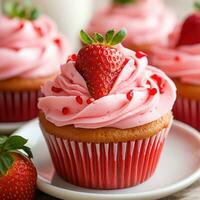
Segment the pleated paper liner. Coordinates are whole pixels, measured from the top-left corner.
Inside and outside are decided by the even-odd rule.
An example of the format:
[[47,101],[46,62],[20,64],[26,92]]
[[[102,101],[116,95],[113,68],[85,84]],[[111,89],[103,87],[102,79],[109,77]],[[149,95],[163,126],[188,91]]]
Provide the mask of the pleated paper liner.
[[178,97],[175,103],[173,110],[174,118],[178,120],[188,124],[195,128],[199,131],[200,131],[200,101],[196,100],[194,100],[186,98]]
[[126,142],[110,143],[91,143],[71,141],[63,139],[47,133],[43,130],[44,135],[56,170],[59,175],[68,182],[78,186],[97,189],[112,189],[125,188],[137,185],[147,180],[154,172],[156,168],[167,136],[171,125],[169,127],[163,130],[152,137],[146,139]]
[[33,91],[18,91],[14,92],[8,91],[0,91],[0,122],[21,122],[29,120],[34,118],[37,117],[38,113],[37,105],[38,99],[41,95],[41,93],[38,89]]

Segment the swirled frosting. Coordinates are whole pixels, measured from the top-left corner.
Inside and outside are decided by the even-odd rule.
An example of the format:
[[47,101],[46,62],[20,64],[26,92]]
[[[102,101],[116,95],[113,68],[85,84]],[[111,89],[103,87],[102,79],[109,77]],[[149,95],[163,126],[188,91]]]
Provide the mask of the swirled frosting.
[[[47,120],[51,122],[57,126],[72,125],[76,127],[85,128],[115,127],[122,129],[131,128],[151,122],[158,119],[162,116],[166,114],[171,110],[175,100],[176,94],[176,89],[173,83],[163,72],[156,68],[147,65],[147,57],[138,58],[136,53],[121,46],[120,44],[115,47],[122,51],[128,60],[128,61],[121,72],[108,95],[96,100],[89,104],[88,105],[87,100],[90,96],[85,80],[83,78],[75,68],[75,62],[69,62],[61,66],[61,74],[53,81],[48,81],[42,88],[45,97],[40,98],[38,106],[46,116]],[[127,95],[131,90],[133,93],[133,98],[128,100]],[[82,101],[76,101],[78,96]],[[65,108],[67,112],[63,112],[63,108]]]
[[176,47],[176,45],[178,41],[180,35],[181,25],[179,25],[170,36],[169,44],[166,46],[156,46],[152,49],[151,62],[153,64],[161,69],[168,75],[172,78],[177,78],[182,82],[196,85],[200,85],[200,44],[188,45],[184,45]]
[[129,46],[132,45],[137,46],[144,45],[165,44],[167,41],[168,34],[172,31],[175,25],[176,19],[173,13],[163,5],[163,2],[159,0],[137,0],[134,4],[120,5],[115,4],[99,12],[94,16],[89,25],[88,31],[92,33],[96,31],[101,33],[105,33],[108,29],[114,28],[118,30],[124,27],[128,30],[128,35],[126,39],[124,44]]
[[58,72],[60,64],[61,64],[63,59],[67,57],[69,50],[68,44],[67,43],[63,36],[58,33],[55,25],[53,21],[48,17],[43,15],[35,21],[21,20],[17,18],[11,19],[4,16],[0,16],[0,80],[4,80],[9,78],[18,77],[41,77],[51,75],[54,73]]

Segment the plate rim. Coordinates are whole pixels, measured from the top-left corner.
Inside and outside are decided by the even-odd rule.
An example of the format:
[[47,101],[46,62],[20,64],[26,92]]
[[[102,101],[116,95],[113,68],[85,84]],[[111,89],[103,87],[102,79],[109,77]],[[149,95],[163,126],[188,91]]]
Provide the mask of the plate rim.
[[[77,197],[77,195],[81,195],[85,197],[97,197],[111,199],[115,198],[116,199],[121,199],[122,197],[127,199],[130,198],[144,198],[142,199],[151,198],[155,198],[157,195],[160,198],[164,197],[179,191],[186,188],[199,179],[200,179],[200,168],[196,170],[191,174],[191,175],[173,184],[163,188],[145,192],[132,193],[122,194],[118,193],[116,194],[112,193],[106,194],[94,193],[79,191],[75,191],[68,189],[66,189],[56,186],[44,181],[44,178],[38,174],[38,178],[37,183],[38,189],[52,196],[59,198],[63,198],[63,193],[65,194],[67,191],[67,195],[72,197]],[[173,120],[173,126],[177,126],[179,129],[186,130],[192,136],[200,142],[200,134],[197,130],[186,124],[182,122],[175,120]],[[15,135],[19,133],[28,126],[34,122],[38,121],[38,119],[34,119],[26,124],[16,131],[14,133]]]

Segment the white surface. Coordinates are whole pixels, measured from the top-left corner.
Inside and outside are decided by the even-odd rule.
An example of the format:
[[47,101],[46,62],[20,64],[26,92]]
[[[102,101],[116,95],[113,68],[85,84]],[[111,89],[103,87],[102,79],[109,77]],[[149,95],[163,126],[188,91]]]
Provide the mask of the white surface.
[[3,134],[1,135],[5,134],[3,135],[7,134],[10,134],[17,129],[18,129],[26,123],[27,122],[20,122],[12,123],[8,122],[10,123],[0,123],[0,135]]
[[63,33],[67,36],[72,48],[75,47],[75,50],[79,45],[79,37],[80,29],[82,29],[86,27],[92,15],[92,11],[93,9],[92,5],[93,0],[36,0],[32,1],[34,2],[42,8],[43,12],[48,14],[50,16],[56,21],[59,28],[62,32]]
[[77,187],[67,183],[61,179],[55,174],[47,147],[38,125],[38,120],[33,120],[15,133],[29,139],[29,145],[32,149],[34,157],[34,162],[38,171],[38,186],[40,190],[53,196],[62,199],[79,200],[80,198],[83,200],[101,200],[109,199],[118,200],[116,199],[124,200],[128,199],[135,200],[149,200],[161,198],[167,196],[183,189],[190,185],[200,177],[200,134],[196,131],[183,123],[175,121],[166,143],[159,165],[153,177],[146,182],[138,186],[121,190],[91,190]]
[[182,18],[189,14],[193,9],[193,4],[195,0],[165,0],[166,4],[167,4],[172,7],[179,18]]

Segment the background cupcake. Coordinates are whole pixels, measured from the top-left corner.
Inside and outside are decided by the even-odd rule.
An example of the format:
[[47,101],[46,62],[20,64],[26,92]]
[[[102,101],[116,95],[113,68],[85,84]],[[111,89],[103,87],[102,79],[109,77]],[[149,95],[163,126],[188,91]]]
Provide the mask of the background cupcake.
[[152,64],[156,65],[168,74],[174,81],[177,87],[178,91],[178,97],[174,107],[174,114],[175,118],[182,121],[187,123],[200,130],[200,14],[199,7],[200,9],[200,4],[196,3],[197,11],[192,14],[186,18],[184,22],[177,26],[174,32],[170,37],[170,42],[167,47],[155,47],[153,50],[153,55],[151,59]]
[[37,99],[40,95],[39,91],[41,84],[45,81],[53,78],[59,71],[59,65],[68,54],[68,50],[69,48],[63,36],[59,34],[53,21],[48,17],[44,15],[40,15],[39,11],[31,5],[24,2],[24,4],[17,1],[4,1],[3,8],[3,16],[0,17],[0,81],[0,122],[12,122],[25,121],[33,118],[37,116]]
[[93,39],[81,30],[81,37],[86,46],[81,49],[77,55],[73,55],[69,58],[67,63],[61,67],[61,74],[57,76],[54,81],[49,81],[42,87],[42,91],[45,97],[40,98],[38,106],[41,111],[39,116],[41,128],[46,139],[55,168],[59,175],[70,183],[84,187],[103,189],[112,189],[130,187],[145,181],[152,175],[155,170],[167,135],[171,124],[172,118],[171,110],[176,97],[174,84],[165,74],[158,69],[148,66],[147,60],[144,54],[126,49],[118,43],[122,41],[125,36],[125,31],[122,30],[116,34],[111,29],[104,37],[96,32]]
[[142,50],[148,52],[153,45],[160,44],[166,44],[168,35],[173,30],[176,20],[174,14],[165,6],[161,0],[114,0],[112,5],[105,8],[99,12],[95,14],[89,25],[88,30],[91,34],[95,31],[99,32],[103,34],[108,30],[112,28],[119,30],[121,27],[125,27],[128,31],[129,34],[123,44],[127,47],[134,50]]

